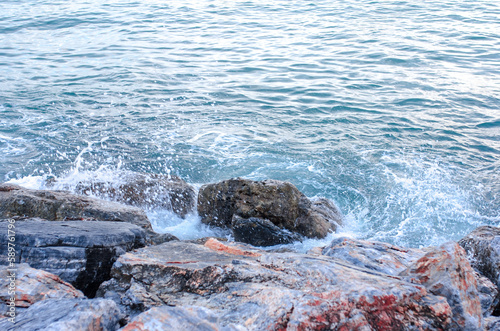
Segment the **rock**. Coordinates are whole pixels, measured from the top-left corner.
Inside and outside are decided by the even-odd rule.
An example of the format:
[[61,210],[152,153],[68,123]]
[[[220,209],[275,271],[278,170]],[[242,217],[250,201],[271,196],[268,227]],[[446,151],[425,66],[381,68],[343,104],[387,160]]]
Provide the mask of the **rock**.
[[453,312],[452,320],[454,325],[453,329],[462,330],[483,330],[483,325],[482,312],[477,289],[477,285],[474,271],[467,260],[465,251],[455,242],[448,242],[441,246],[430,249],[428,253],[418,260],[411,266],[407,270],[400,273],[400,276],[407,277],[414,283],[424,285],[432,294],[446,298]]
[[400,330],[410,326],[415,330],[443,330],[452,327],[452,310],[444,297],[430,294],[424,286],[408,282],[400,278],[357,267],[335,258],[293,253],[273,253],[243,245],[225,244],[210,238],[204,245],[182,242],[172,242],[140,249],[120,256],[113,266],[112,279],[101,285],[97,295],[114,300],[132,315],[157,306],[199,306],[212,310],[219,318],[220,326],[225,327],[232,323],[253,330],[348,330],[354,329]]
[[485,318],[485,330],[488,331],[496,331],[500,330],[500,317],[493,316],[491,317]]
[[182,217],[195,210],[196,192],[194,188],[179,177],[154,174],[148,174],[128,172],[120,173],[119,183],[90,178],[89,180],[79,182],[76,187],[77,194],[92,195],[111,200],[135,206],[152,209],[159,208],[170,210]]
[[[11,298],[14,298],[14,306],[17,314],[21,309],[29,307],[36,302],[49,299],[80,298],[84,296],[82,292],[76,289],[71,285],[63,281],[57,276],[42,270],[34,269],[23,263],[24,264],[17,264],[13,267],[4,266],[0,266],[0,315],[5,316],[9,316],[7,313],[10,307]],[[15,281],[15,286],[11,287],[11,281]]]
[[32,190],[11,184],[0,184],[0,218],[7,218],[16,216],[31,217],[37,217],[53,221],[90,219],[104,221],[114,221],[131,223],[152,231],[151,225],[144,211],[138,208],[124,205],[114,202],[105,201],[87,197],[80,196],[63,191]]
[[[111,267],[119,255],[136,248],[144,246],[146,234],[145,230],[130,223],[116,222],[84,221],[63,221],[55,222],[38,219],[28,219],[15,221],[15,240],[17,261],[21,263],[29,263],[31,267],[44,270],[52,273],[81,290],[88,296],[92,297],[100,284],[110,278]],[[7,231],[8,221],[2,220],[0,224],[0,265],[7,265]]]
[[500,287],[500,228],[489,226],[482,226],[477,228],[465,237],[459,241],[459,245],[463,247],[467,253],[472,267],[489,279],[498,287]]
[[500,300],[500,294],[498,288],[487,278],[475,271],[475,276],[477,283],[477,287],[482,311],[484,317],[487,317],[494,313],[495,309],[498,307]]
[[63,330],[80,331],[94,330],[113,331],[119,329],[119,320],[124,317],[113,301],[102,299],[61,299],[59,300],[46,300],[35,303],[25,311],[20,312],[17,316],[14,324],[6,318],[0,319],[0,329],[8,331],[27,330]]
[[137,316],[121,330],[124,331],[152,331],[177,330],[230,331],[247,330],[244,327],[231,325],[226,327],[219,326],[218,316],[212,311],[203,307],[196,306],[176,307],[163,306],[161,307],[155,307]]
[[198,212],[203,223],[211,225],[230,228],[232,223],[233,214],[245,218],[250,218],[254,217],[268,220],[280,228],[299,233],[308,237],[323,238],[330,232],[334,231],[340,222],[340,216],[333,221],[334,215],[338,215],[338,208],[331,209],[332,203],[325,203],[326,199],[314,204],[294,186],[290,183],[275,180],[255,181],[236,178],[213,184],[204,185],[200,188],[198,196]]
[[254,217],[244,219],[237,215],[233,215],[232,229],[235,240],[241,242],[248,243],[255,246],[271,246],[281,244],[286,244],[301,240],[300,236],[287,230],[281,229],[268,220]]
[[348,262],[353,265],[365,268],[386,274],[396,276],[401,272],[405,270],[414,262],[420,258],[425,254],[425,250],[410,248],[403,248],[381,242],[373,242],[344,237],[340,237],[335,239],[320,252],[324,255],[334,257]]

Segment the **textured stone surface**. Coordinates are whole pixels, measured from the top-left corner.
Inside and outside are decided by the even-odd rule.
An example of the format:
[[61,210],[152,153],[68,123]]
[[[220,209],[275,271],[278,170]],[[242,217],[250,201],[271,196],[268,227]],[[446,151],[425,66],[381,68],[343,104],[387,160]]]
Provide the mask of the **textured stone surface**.
[[90,219],[104,221],[115,221],[131,223],[147,229],[152,230],[151,225],[144,211],[138,208],[124,205],[114,202],[105,201],[73,194],[63,191],[33,190],[20,187],[15,184],[0,184],[0,218],[6,218],[16,216],[37,217],[53,221]]
[[[92,296],[101,282],[109,278],[111,267],[118,256],[132,249],[144,246],[146,233],[144,229],[129,223],[117,222],[83,221],[63,221],[55,222],[38,219],[27,219],[15,221],[16,239],[16,255],[19,263],[29,263],[31,267],[44,270],[52,273],[81,290],[88,296]],[[4,220],[0,222],[0,265],[7,265],[7,228],[8,222]]]
[[489,279],[475,271],[475,276],[477,283],[477,285],[482,312],[484,317],[490,316],[495,310],[498,306],[500,301],[500,296],[499,290]]
[[353,239],[353,238],[340,237],[335,239],[321,251],[323,255],[334,257],[348,262],[354,265],[390,275],[397,275],[409,267],[414,262],[424,255],[425,251],[420,249],[404,248],[381,242],[376,242]]
[[467,253],[471,264],[479,273],[485,276],[493,282],[498,287],[500,287],[500,228],[489,226],[482,226],[477,228],[465,237],[459,241],[459,245],[463,247]]
[[220,318],[220,325],[238,324],[251,330],[349,330],[353,329],[400,330],[410,326],[416,330],[448,330],[452,325],[452,311],[445,298],[431,294],[422,285],[410,283],[399,278],[360,268],[334,258],[293,253],[271,253],[241,245],[225,244],[209,238],[204,245],[181,242],[172,242],[144,248],[122,255],[114,265],[112,273],[113,278],[101,285],[97,294],[114,300],[131,314],[144,311],[152,307],[166,305],[184,306],[189,305],[201,306],[213,310]]
[[[14,267],[0,266],[0,315],[5,315],[9,308],[8,303],[10,303],[12,290],[14,294],[16,311],[19,312],[19,309],[26,308],[39,301],[50,299],[77,298],[83,297],[83,293],[75,288],[70,284],[63,281],[57,276],[42,270],[34,269],[25,264],[16,264]],[[15,279],[15,290],[9,288],[12,279]]]
[[235,240],[241,242],[248,243],[255,246],[269,246],[281,244],[286,244],[301,240],[301,236],[298,235],[287,230],[281,229],[268,220],[254,217],[248,218],[246,219],[236,215],[233,216],[232,227],[233,235]]
[[453,312],[453,328],[460,330],[482,330],[483,326],[482,312],[477,289],[477,284],[474,271],[470,265],[466,257],[465,251],[456,242],[449,242],[437,247],[430,248],[428,253],[418,260],[405,271],[399,275],[410,278],[411,282],[422,284],[432,293],[446,298]]
[[0,319],[0,330],[10,331],[29,330],[54,330],[88,331],[91,330],[113,331],[119,329],[119,320],[124,317],[113,301],[101,299],[62,299],[58,300],[45,300],[36,303],[24,311],[20,312],[16,318],[15,324],[11,323],[7,318]]
[[197,306],[175,307],[163,306],[161,307],[155,307],[139,315],[123,328],[123,331],[153,331],[176,330],[211,331],[243,331],[247,328],[231,325],[224,327],[219,326],[219,317],[212,311],[206,308]]
[[108,182],[103,180],[90,178],[85,181],[81,181],[76,187],[76,191],[81,194],[88,195],[92,195],[111,200],[135,206],[150,208],[159,208],[171,210],[182,217],[195,210],[196,192],[194,188],[179,177],[154,174],[149,174],[129,172],[125,172],[121,174],[119,181]]
[[198,196],[198,212],[203,222],[207,224],[224,227],[231,227],[233,215],[237,215],[243,218],[249,218],[253,217],[267,219],[280,228],[299,233],[308,237],[314,237],[323,238],[330,232],[335,230],[341,221],[340,214],[336,207],[332,208],[333,203],[327,203],[325,199],[314,204],[294,186],[290,183],[275,180],[255,181],[236,178],[213,184],[204,185],[200,188]]

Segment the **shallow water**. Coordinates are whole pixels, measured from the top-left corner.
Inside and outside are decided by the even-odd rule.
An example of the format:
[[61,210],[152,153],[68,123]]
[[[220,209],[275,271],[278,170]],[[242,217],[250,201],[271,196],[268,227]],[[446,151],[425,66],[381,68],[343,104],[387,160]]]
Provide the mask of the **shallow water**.
[[[53,1],[19,0],[0,3],[0,150],[0,180],[15,180],[33,187],[42,187],[42,178],[57,177],[71,187],[78,179],[90,176],[117,178],[122,170],[178,175],[196,186],[237,176],[255,179],[271,178],[291,181],[309,197],[322,196],[335,200],[346,217],[343,233],[357,237],[419,247],[458,239],[479,225],[500,223],[500,4],[493,0],[468,2],[348,1],[178,1],[172,4],[161,1]],[[170,228],[180,222],[160,211],[150,215],[159,228]],[[189,237],[205,234],[195,218],[179,230]]]

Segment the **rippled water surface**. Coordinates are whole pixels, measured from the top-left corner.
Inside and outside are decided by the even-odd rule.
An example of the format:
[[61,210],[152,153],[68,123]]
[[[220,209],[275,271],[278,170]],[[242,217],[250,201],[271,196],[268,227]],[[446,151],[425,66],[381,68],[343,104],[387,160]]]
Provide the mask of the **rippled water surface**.
[[[41,179],[54,176],[69,182],[85,176],[110,176],[126,171],[175,174],[196,185],[239,176],[254,179],[272,178],[291,181],[309,197],[322,196],[335,200],[346,217],[343,232],[354,236],[413,246],[429,245],[459,238],[478,225],[500,223],[500,4],[497,0],[461,1],[283,1],[117,1],[78,0],[72,1],[2,0],[0,8],[0,180],[14,180],[39,188]],[[191,237],[197,229],[190,220],[185,228]],[[167,218],[150,214],[156,223]]]

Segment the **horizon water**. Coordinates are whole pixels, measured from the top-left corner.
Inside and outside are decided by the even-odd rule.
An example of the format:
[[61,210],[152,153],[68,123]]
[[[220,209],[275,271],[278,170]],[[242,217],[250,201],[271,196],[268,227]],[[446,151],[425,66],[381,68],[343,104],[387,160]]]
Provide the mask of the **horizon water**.
[[[45,188],[45,179],[56,178],[61,188],[74,190],[79,180],[105,180],[117,186],[124,171],[177,175],[195,187],[235,177],[288,180],[310,198],[325,197],[335,201],[344,215],[344,225],[337,235],[387,242],[401,246],[422,247],[459,239],[478,226],[500,224],[500,3],[491,0],[430,2],[388,1],[194,1],[96,1],[17,0],[0,2],[0,181],[11,181],[30,188]],[[155,229],[186,239],[227,234],[201,225],[196,213],[183,220],[164,210],[147,210]],[[310,240],[292,245],[299,250],[326,244],[334,235],[322,240]]]

